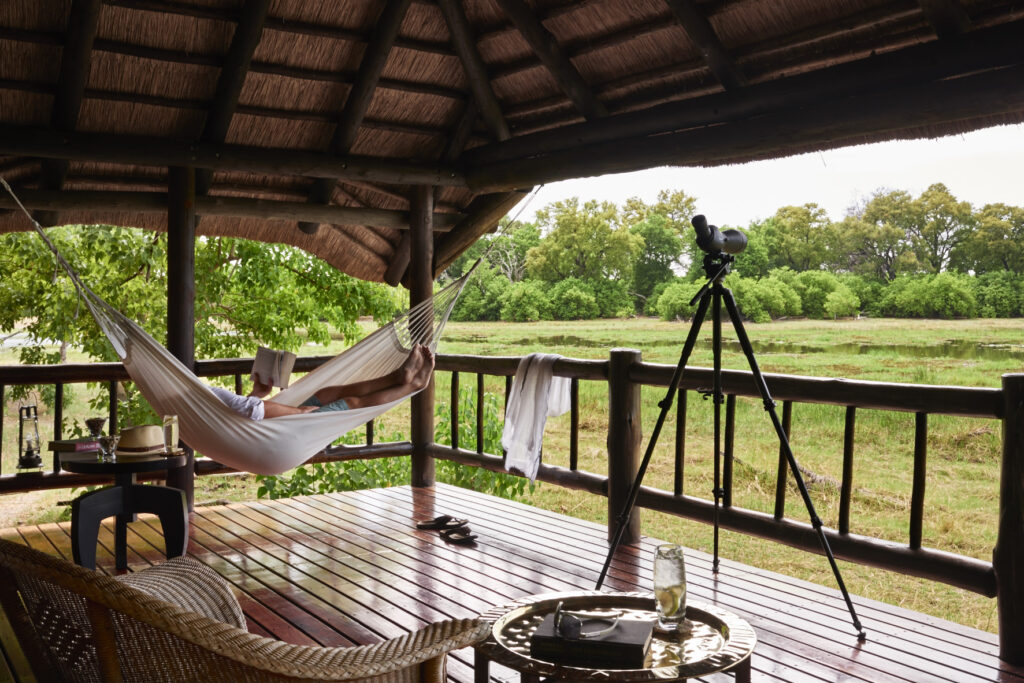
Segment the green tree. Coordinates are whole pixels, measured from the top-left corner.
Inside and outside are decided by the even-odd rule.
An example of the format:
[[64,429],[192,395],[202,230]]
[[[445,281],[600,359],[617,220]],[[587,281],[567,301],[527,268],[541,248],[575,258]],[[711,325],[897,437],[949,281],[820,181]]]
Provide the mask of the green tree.
[[658,283],[670,280],[674,277],[673,266],[677,265],[683,252],[683,242],[679,234],[669,225],[669,221],[664,216],[655,213],[629,228],[632,233],[643,238],[643,250],[634,263],[633,272],[633,288],[637,298],[637,309],[642,311],[644,303]]
[[529,250],[527,256],[527,272],[532,277],[549,282],[555,282],[572,277],[583,280],[606,279],[627,279],[632,275],[633,263],[643,249],[643,240],[618,224],[617,210],[614,204],[589,201],[581,206],[575,197],[551,204],[537,212],[537,220],[544,236],[539,245]]
[[912,226],[921,223],[919,209],[908,193],[901,191],[877,191],[862,209],[845,219],[839,227],[842,249],[848,256],[848,267],[850,271],[873,276],[889,281],[894,280],[899,274],[916,272],[919,268],[911,236],[913,232]]
[[919,260],[927,266],[931,272],[937,273],[947,269],[952,252],[970,235],[975,223],[971,205],[967,202],[958,202],[944,184],[937,183],[930,186],[915,202],[919,219],[910,224],[910,231]]
[[[362,335],[356,318],[368,314],[383,322],[405,304],[389,288],[351,278],[304,251],[291,247],[227,238],[206,238],[196,241],[196,269],[196,313],[196,358],[227,357],[252,354],[260,343],[281,348],[295,348],[308,341],[327,343],[335,329],[351,342]],[[78,298],[67,277],[55,269],[52,255],[34,233],[0,235],[0,333],[22,328],[34,343],[18,349],[21,363],[60,363],[61,353],[49,349],[47,340],[57,339],[79,348],[95,360],[112,361],[118,358]],[[165,234],[112,226],[67,226],[48,230],[48,234],[90,288],[161,342],[166,338],[166,241]],[[124,414],[131,417],[139,402],[129,382],[129,401]]]
[[507,230],[507,234],[500,234],[492,239],[493,247],[489,252],[488,259],[510,282],[517,282],[522,280],[526,273],[527,254],[529,250],[539,245],[541,240],[540,228],[531,223],[522,223],[513,228],[508,228],[509,223],[506,216],[499,224],[499,232]]
[[549,293],[549,297],[551,304],[551,313],[556,320],[577,320],[597,318],[600,314],[600,310],[592,288],[586,283],[573,277],[554,284]]
[[452,319],[459,321],[495,321],[500,319],[501,303],[501,298],[505,292],[512,284],[491,263],[482,263],[468,281],[452,312]]
[[764,224],[761,234],[765,240],[774,267],[789,267],[796,271],[817,270],[833,262],[835,257],[832,248],[835,238],[835,232],[824,210],[816,204],[810,203],[801,206],[788,206],[780,208],[773,217]]
[[977,226],[951,255],[952,265],[959,270],[982,273],[1006,271],[1017,274],[1024,274],[1024,208],[1000,204],[986,204],[976,216]]
[[550,303],[540,282],[529,280],[512,284],[501,296],[501,320],[516,322],[534,322],[545,318],[549,315]]

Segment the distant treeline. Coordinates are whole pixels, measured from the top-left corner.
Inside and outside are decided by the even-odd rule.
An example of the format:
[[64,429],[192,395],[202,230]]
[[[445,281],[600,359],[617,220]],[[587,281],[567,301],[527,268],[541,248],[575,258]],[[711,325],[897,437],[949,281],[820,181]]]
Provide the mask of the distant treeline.
[[[1024,208],[991,203],[978,209],[956,199],[943,184],[934,184],[916,198],[904,191],[881,190],[849,211],[845,218],[833,222],[817,204],[781,207],[771,218],[740,227],[750,240],[725,283],[734,291],[743,316],[759,323],[782,317],[836,318],[859,314],[894,317],[1016,317],[1024,315]],[[487,257],[459,300],[452,319],[521,321],[586,319],[654,314],[665,319],[688,318],[692,312],[689,302],[705,279],[689,218],[696,213],[696,201],[681,191],[662,191],[653,205],[634,198],[619,207],[612,203],[571,199],[551,204],[537,212],[536,223],[504,224],[495,236],[481,240],[454,263],[446,275],[457,277],[487,249]]]

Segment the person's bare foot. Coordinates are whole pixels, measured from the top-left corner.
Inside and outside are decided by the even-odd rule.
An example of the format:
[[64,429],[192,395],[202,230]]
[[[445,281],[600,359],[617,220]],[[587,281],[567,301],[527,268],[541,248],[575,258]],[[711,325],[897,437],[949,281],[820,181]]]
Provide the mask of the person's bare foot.
[[421,347],[424,351],[425,362],[422,365],[414,377],[411,382],[412,390],[417,391],[421,389],[427,385],[430,379],[434,366],[434,358],[432,352],[426,347]]
[[403,363],[399,368],[397,380],[399,384],[410,384],[417,375],[423,364],[423,357],[421,351],[422,345],[415,345]]

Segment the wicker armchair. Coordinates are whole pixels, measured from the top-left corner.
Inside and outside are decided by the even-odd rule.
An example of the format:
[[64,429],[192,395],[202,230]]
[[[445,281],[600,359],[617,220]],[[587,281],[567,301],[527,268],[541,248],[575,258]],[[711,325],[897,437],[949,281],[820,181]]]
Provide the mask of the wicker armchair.
[[[487,624],[474,619],[441,621],[414,633],[373,645],[347,648],[327,648],[295,645],[248,633],[244,628],[244,618],[230,589],[216,573],[193,560],[181,557],[140,573],[114,579],[20,545],[0,540],[0,601],[38,680],[105,681],[214,681],[353,680],[379,682],[444,681],[446,653],[482,640],[487,635]],[[156,598],[171,574],[170,584],[187,577],[189,607],[213,614],[216,620]]]

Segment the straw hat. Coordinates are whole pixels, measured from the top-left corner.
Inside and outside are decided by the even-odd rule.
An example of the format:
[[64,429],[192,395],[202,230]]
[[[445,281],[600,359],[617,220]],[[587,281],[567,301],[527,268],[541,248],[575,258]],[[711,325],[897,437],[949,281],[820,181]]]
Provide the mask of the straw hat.
[[157,425],[142,425],[121,429],[120,436],[115,453],[120,456],[145,455],[160,454],[164,453],[163,428]]

